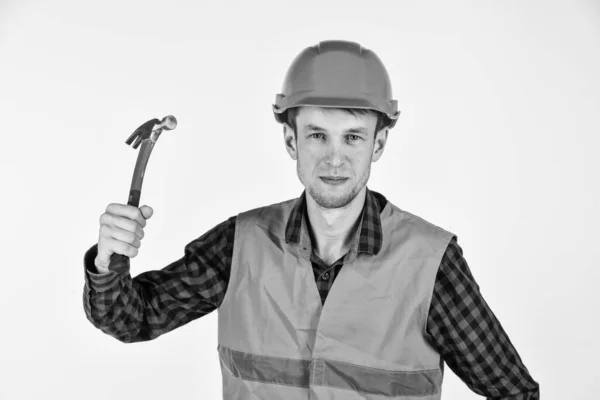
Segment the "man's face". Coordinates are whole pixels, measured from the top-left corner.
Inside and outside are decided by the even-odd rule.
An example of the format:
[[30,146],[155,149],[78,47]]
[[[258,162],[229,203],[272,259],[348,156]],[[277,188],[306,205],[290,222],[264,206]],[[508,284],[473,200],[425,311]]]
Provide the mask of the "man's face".
[[[292,129],[286,123],[284,131],[287,150],[291,157],[297,161],[297,173],[308,194],[323,208],[339,208],[348,205],[365,186],[369,178],[371,163],[380,159],[387,137],[387,129],[382,129],[375,143],[374,136],[377,118],[374,113],[354,116],[341,110],[327,109],[315,107],[301,107],[296,119],[297,131],[297,141],[295,141]],[[347,178],[338,182],[327,180],[327,177]]]

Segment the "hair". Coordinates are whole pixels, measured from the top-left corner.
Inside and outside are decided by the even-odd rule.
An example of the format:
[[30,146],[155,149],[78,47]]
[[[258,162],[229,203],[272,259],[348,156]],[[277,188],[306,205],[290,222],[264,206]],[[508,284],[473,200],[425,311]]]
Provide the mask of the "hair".
[[[384,128],[390,125],[391,121],[387,115],[381,112],[374,110],[369,109],[347,108],[328,108],[324,107],[323,110],[329,111],[330,110],[339,110],[350,114],[354,116],[359,115],[365,115],[371,113],[375,113],[377,117],[375,132],[375,139],[378,132]],[[296,118],[299,112],[300,107],[294,107],[289,109],[284,112],[283,120],[291,127],[294,133],[295,140],[297,140],[297,131]]]

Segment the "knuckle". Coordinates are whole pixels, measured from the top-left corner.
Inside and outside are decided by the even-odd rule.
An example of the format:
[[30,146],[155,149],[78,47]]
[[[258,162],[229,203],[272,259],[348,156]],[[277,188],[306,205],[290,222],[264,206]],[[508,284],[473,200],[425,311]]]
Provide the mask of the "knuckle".
[[135,244],[137,240],[137,235],[134,233],[129,233],[128,237],[128,241],[131,245],[135,245]]
[[107,213],[103,213],[102,215],[101,213],[99,220],[100,224],[104,224],[107,223],[108,214]]
[[125,217],[117,217],[119,218],[115,218],[115,225],[126,232],[131,232],[132,229],[131,220]]
[[128,230],[132,233],[136,234],[138,231],[139,226],[137,222],[138,221],[133,220],[129,220],[129,228]]
[[118,242],[111,238],[105,237],[103,243],[103,253],[105,253],[109,258],[112,253],[118,253],[119,249],[118,244]]
[[125,242],[119,242],[120,251],[120,254],[125,255],[130,255],[130,246]]
[[108,225],[104,224],[103,223],[100,227],[100,235],[103,236],[108,236],[109,234],[109,229]]

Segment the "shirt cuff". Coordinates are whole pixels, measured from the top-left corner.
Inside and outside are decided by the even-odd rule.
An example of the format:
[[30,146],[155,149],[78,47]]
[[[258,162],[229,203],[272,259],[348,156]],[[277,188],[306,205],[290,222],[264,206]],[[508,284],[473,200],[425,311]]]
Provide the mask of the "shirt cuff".
[[84,256],[84,266],[85,282],[89,288],[96,292],[104,292],[109,290],[115,286],[123,276],[129,274],[130,265],[129,258],[127,258],[126,267],[122,273],[118,273],[113,271],[109,271],[105,273],[99,273],[94,263],[97,253],[97,244],[95,244],[90,248],[88,249]]

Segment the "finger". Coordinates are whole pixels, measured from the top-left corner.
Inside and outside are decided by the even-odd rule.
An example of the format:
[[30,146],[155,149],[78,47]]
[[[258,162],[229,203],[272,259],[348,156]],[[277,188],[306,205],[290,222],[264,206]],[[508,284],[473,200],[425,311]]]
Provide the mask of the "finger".
[[98,252],[98,257],[103,264],[103,265],[108,266],[111,261],[111,257],[114,253],[123,255],[132,258],[138,255],[138,249],[124,242],[110,238],[105,238],[105,245],[101,247],[105,250]]
[[110,262],[107,261],[105,256],[104,256],[100,253],[98,253],[94,261],[95,266],[96,265],[97,269],[98,267],[105,268],[105,269],[109,267],[110,263]]
[[[106,213],[101,216],[101,231],[103,229],[105,230],[100,232],[106,233],[112,231],[112,229],[119,228],[129,232],[135,233],[141,240],[144,236],[144,232],[143,229],[137,221],[128,219],[127,217],[123,217]],[[102,228],[104,225],[107,228]]]
[[115,203],[111,203],[106,207],[106,212],[110,214],[127,218],[131,220],[137,221],[142,228],[146,226],[146,218],[142,214],[141,210],[137,207],[121,204]]
[[149,206],[145,205],[141,207],[140,210],[141,211],[143,216],[146,220],[152,217],[153,213],[153,209]]
[[110,242],[114,239],[106,238],[101,239],[102,245],[98,244],[98,251],[95,262],[97,264],[104,268],[108,268],[110,264],[112,254],[114,254],[113,250],[110,246]]
[[119,241],[124,242],[138,249],[141,245],[141,239],[137,235],[137,234],[117,227],[113,227],[110,231],[110,237],[114,239]]

